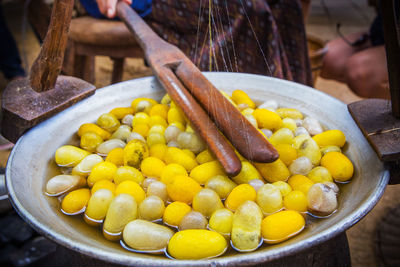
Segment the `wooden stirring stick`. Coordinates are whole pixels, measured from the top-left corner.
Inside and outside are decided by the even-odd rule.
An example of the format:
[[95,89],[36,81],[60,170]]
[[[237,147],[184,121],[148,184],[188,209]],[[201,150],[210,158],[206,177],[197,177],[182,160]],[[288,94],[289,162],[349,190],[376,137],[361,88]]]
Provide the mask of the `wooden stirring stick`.
[[165,68],[162,72],[158,73],[158,78],[160,82],[167,91],[170,96],[184,112],[202,138],[205,140],[209,147],[223,167],[226,173],[231,176],[235,176],[241,171],[241,163],[233,148],[219,132],[206,113],[196,101],[193,97],[184,87],[169,68]]
[[241,164],[230,145],[220,134],[205,112],[207,112],[236,149],[247,159],[256,162],[274,162],[279,156],[276,150],[220,92],[208,81],[191,61],[176,47],[161,39],[126,3],[119,2],[117,6],[117,14],[122,19],[133,34],[145,53],[146,58],[156,76],[171,97],[183,110],[189,119],[221,163],[228,175],[236,175],[240,169]]
[[[137,14],[126,3],[118,2],[117,11],[119,17],[124,20],[128,27],[134,34],[146,54],[146,57],[152,67],[155,74],[162,85],[171,97],[183,111],[190,121],[192,125],[206,142],[209,147],[223,167],[226,173],[231,176],[237,175],[241,169],[241,162],[235,153],[233,148],[219,132],[215,125],[210,119],[206,113],[196,101],[193,97],[185,88],[173,72],[171,66],[177,62],[173,57],[169,58],[169,55],[173,55],[174,50],[180,52],[176,47],[172,46],[159,38]],[[138,30],[133,30],[133,27]]]
[[278,152],[252,124],[206,79],[192,62],[186,57],[176,68],[175,73],[192,94],[201,104],[208,113],[217,126],[240,153],[247,159],[254,162],[267,163],[275,161],[279,156]]

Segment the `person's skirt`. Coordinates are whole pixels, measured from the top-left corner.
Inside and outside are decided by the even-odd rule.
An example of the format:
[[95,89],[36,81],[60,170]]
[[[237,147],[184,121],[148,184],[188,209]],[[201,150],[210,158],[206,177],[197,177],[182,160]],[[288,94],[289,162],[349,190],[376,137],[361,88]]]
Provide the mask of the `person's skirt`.
[[[312,84],[310,65],[308,56],[307,43],[300,1],[292,0],[212,0],[210,13],[209,0],[153,0],[152,13],[144,18],[160,36],[167,41],[177,46],[202,70],[239,72],[261,74],[295,81],[308,85]],[[210,35],[212,40],[210,45]]]

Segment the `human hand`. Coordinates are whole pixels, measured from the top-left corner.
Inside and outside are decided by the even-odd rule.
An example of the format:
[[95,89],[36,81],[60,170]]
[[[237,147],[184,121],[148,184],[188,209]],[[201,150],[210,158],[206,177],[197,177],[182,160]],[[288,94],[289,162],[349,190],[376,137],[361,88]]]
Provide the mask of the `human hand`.
[[[102,14],[109,18],[114,18],[116,15],[116,7],[118,0],[96,0],[97,4],[99,9]],[[120,0],[130,5],[132,2],[132,0]]]

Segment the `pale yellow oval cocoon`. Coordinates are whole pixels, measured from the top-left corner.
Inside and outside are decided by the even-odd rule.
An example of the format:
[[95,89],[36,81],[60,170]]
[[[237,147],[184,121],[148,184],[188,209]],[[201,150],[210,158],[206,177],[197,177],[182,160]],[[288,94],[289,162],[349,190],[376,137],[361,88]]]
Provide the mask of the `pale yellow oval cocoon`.
[[292,144],[294,136],[292,131],[290,129],[286,128],[282,128],[273,133],[272,135],[269,139],[268,137],[269,142],[274,146],[280,144]]
[[315,166],[319,165],[321,158],[321,154],[320,149],[317,143],[311,138],[306,138],[300,145],[298,149],[298,156],[300,157],[304,156],[309,158],[312,164]]
[[232,94],[232,99],[237,105],[241,104],[245,104],[250,108],[254,109],[255,108],[255,104],[245,92],[241,90],[234,90]]
[[165,163],[168,164],[175,163],[181,165],[188,171],[190,171],[198,165],[197,161],[180,149],[175,147],[169,147],[165,155]]
[[117,119],[121,120],[122,119],[127,115],[129,114],[133,114],[134,112],[133,108],[129,107],[118,107],[113,109],[112,109],[109,113],[114,115]]
[[173,180],[172,182],[167,185],[167,191],[170,198],[175,201],[180,201],[188,204],[193,202],[193,198],[202,188],[195,180],[189,177],[183,176],[176,176]]
[[276,110],[276,113],[282,118],[300,119],[303,119],[303,116],[301,112],[296,109],[292,108],[280,108]]
[[117,166],[114,164],[110,162],[100,162],[93,167],[91,172],[87,180],[88,185],[91,187],[95,183],[101,180],[106,180],[113,181],[113,178],[117,170]]
[[181,175],[187,176],[187,172],[185,168],[181,165],[174,163],[173,163],[166,165],[166,166],[163,170],[161,176],[161,182],[162,182],[167,185],[168,184],[174,180],[172,179],[176,176]]
[[112,134],[111,139],[119,139],[125,142],[129,136],[131,132],[131,127],[127,125],[122,125]]
[[304,229],[305,223],[304,217],[298,212],[290,210],[286,211],[282,211],[271,215],[263,219],[262,224],[262,235],[264,239],[264,242],[271,244],[278,243],[283,241],[299,233]]
[[211,229],[225,235],[230,235],[232,228],[233,214],[230,210],[223,208],[225,209],[219,209],[214,212],[211,216],[209,221],[209,225],[210,229]]
[[74,167],[80,163],[84,158],[90,154],[89,152],[74,146],[70,145],[64,145],[66,146],[62,146],[56,150],[55,157],[56,164],[63,167]]
[[221,199],[225,199],[230,193],[237,185],[236,183],[235,183],[225,175],[218,175],[209,179],[205,185],[206,188],[209,188],[213,190],[218,194]]
[[220,234],[216,232],[207,230],[197,229],[190,229],[177,232],[170,240],[168,246],[168,253],[176,259],[188,260],[191,259],[201,259],[214,257],[218,256],[222,254],[226,251],[228,245],[226,239]]
[[[135,112],[139,112],[145,110],[148,112],[150,111],[151,107],[159,103],[153,99],[149,98],[135,98],[131,103],[131,105],[133,109]],[[148,108],[147,105],[145,109],[140,109],[140,107],[138,107],[138,104],[143,101],[147,101],[148,103]]]
[[125,227],[123,231],[123,239],[126,244],[130,247],[137,250],[144,251],[158,251],[166,248],[168,243],[174,232],[167,227],[158,224],[143,220],[138,219],[128,223]]
[[113,114],[109,113],[105,113],[101,115],[100,116],[97,120],[97,125],[98,125],[105,130],[112,132],[116,131],[120,125],[120,123],[118,119]]
[[138,209],[140,218],[148,221],[152,221],[156,220],[161,219],[164,213],[165,208],[164,201],[159,197],[155,195],[150,195],[152,196],[149,196],[141,202]]
[[86,185],[86,181],[82,176],[74,175],[57,175],[49,180],[46,185],[46,193],[51,196],[58,196],[64,193],[77,189]]
[[109,206],[111,202],[114,197],[114,195],[110,190],[106,189],[98,189],[90,198],[86,209],[84,218],[87,223],[91,225],[96,225],[100,224],[105,217],[107,213]]
[[62,201],[61,206],[63,212],[67,214],[72,215],[82,212],[86,206],[90,198],[90,190],[86,188],[83,188],[72,191],[66,195]]
[[142,173],[140,171],[133,167],[129,166],[120,166],[116,171],[114,175],[114,181],[116,185],[117,185],[124,181],[129,180],[133,181],[139,184],[142,184],[144,177]]
[[161,177],[161,175],[163,171],[166,166],[164,162],[159,159],[155,157],[146,157],[141,163],[141,169],[142,173],[148,177]]
[[237,176],[233,177],[232,178],[233,181],[238,184],[248,183],[250,181],[256,179],[262,179],[261,175],[260,174],[256,168],[251,163],[246,161],[242,161],[242,167],[240,172]]
[[163,216],[163,222],[169,225],[174,226],[178,226],[185,215],[191,211],[191,207],[185,203],[177,201],[175,201],[168,205],[165,209]]
[[247,201],[240,205],[234,214],[233,218],[232,227],[231,237],[232,243],[236,249],[245,252],[254,250],[258,248],[260,242],[261,234],[261,224],[263,216],[260,208],[255,202],[251,201]]
[[93,167],[97,164],[104,161],[102,157],[96,154],[89,154],[91,155],[86,156],[81,162],[72,169],[72,173],[73,175],[88,176],[90,173]]
[[282,126],[283,128],[287,128],[294,132],[297,128],[296,122],[293,119],[289,118],[286,118],[282,119]]
[[141,141],[142,140],[133,139],[125,146],[124,151],[124,165],[133,166],[131,167],[139,168],[140,164],[142,160],[149,156],[149,152],[148,147],[145,142]]
[[205,150],[200,153],[196,156],[196,159],[199,164],[202,164],[207,162],[214,161],[215,159],[211,152],[207,149],[208,150]]
[[106,238],[112,241],[115,241],[120,239],[123,230],[126,224],[133,220],[137,219],[137,204],[135,200],[131,195],[125,194],[120,194],[113,199],[109,207],[104,221],[103,228],[103,233]]
[[101,128],[97,125],[93,123],[84,123],[86,124],[82,124],[79,129],[77,134],[81,137],[84,134],[89,132],[93,132],[99,135],[104,140],[106,140],[110,138],[111,134],[107,131]]
[[209,218],[212,214],[215,211],[224,207],[217,193],[214,191],[210,189],[201,189],[194,197],[192,206],[194,210],[199,212],[203,214],[205,217]]
[[278,181],[271,184],[273,185],[279,189],[283,197],[284,196],[285,196],[292,191],[292,189],[290,185],[286,182],[280,181]]
[[112,182],[108,180],[101,180],[97,182],[96,182],[91,189],[91,193],[93,194],[98,190],[103,189],[107,189],[111,191],[114,195],[115,191],[116,185]]
[[332,182],[333,180],[329,170],[324,167],[320,166],[313,168],[307,175],[307,177],[313,181],[315,183]]
[[321,160],[321,166],[322,166],[328,169],[332,176],[334,180],[341,182],[343,182],[347,181],[352,178],[354,172],[354,168],[352,162],[343,154],[339,152],[330,152],[326,154],[325,154],[323,158]]
[[243,203],[247,201],[254,201],[256,200],[256,196],[257,194],[255,190],[251,185],[247,184],[243,184],[236,186],[230,193],[225,201],[225,207],[233,211],[234,211]]
[[130,180],[127,180],[122,182],[116,187],[115,191],[115,195],[126,194],[128,194],[132,196],[138,204],[144,200],[146,196],[146,194],[142,188],[139,184],[135,182]]
[[176,122],[179,123],[184,124],[186,123],[185,119],[182,113],[176,108],[170,108],[167,114],[168,125],[169,124]]
[[306,196],[308,192],[309,188],[314,185],[314,182],[306,176],[297,174],[292,176],[288,179],[288,183],[291,187],[293,190],[297,190],[303,192]]
[[300,212],[306,212],[308,207],[307,197],[306,196],[302,191],[294,190],[287,194],[284,198],[284,206],[286,210],[292,210]]
[[293,138],[293,142],[292,144],[293,146],[296,150],[299,149],[301,144],[307,139],[311,138],[310,135],[306,134],[301,134]]
[[190,177],[197,181],[200,184],[205,184],[210,178],[215,176],[218,175],[224,175],[225,173],[221,165],[218,161],[210,161],[212,162],[207,162],[196,167],[192,169],[190,173]]
[[278,181],[286,181],[288,178],[290,174],[289,170],[286,165],[282,162],[283,161],[279,159],[271,163],[255,163],[255,165],[258,170],[261,174],[264,179],[272,183]]
[[278,187],[273,186],[275,185],[269,184],[265,184],[258,190],[257,195],[257,203],[261,209],[264,214],[268,214],[276,212],[283,208],[283,200],[282,195]]
[[161,160],[164,160],[164,157],[167,150],[167,145],[165,144],[155,144],[149,149],[149,153],[151,157],[155,157]]
[[276,113],[272,111],[265,109],[256,109],[253,113],[252,115],[256,118],[257,122],[258,125],[260,129],[265,128],[270,130],[275,131],[281,128],[282,124],[282,120],[280,116]]
[[339,130],[328,130],[312,137],[320,147],[329,146],[334,146],[343,147],[346,141],[346,138],[343,132]]
[[124,148],[126,145],[127,144],[123,141],[119,139],[110,139],[100,144],[96,147],[96,153],[102,156],[106,156],[113,150],[117,148]]

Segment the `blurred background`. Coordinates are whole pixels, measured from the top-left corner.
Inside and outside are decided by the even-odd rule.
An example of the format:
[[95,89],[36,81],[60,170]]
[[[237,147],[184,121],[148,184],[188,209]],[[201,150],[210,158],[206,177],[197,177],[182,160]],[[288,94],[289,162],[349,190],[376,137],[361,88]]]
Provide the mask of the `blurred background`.
[[[340,30],[343,35],[368,30],[376,14],[375,10],[367,4],[368,0],[315,0],[311,2],[309,17],[306,23],[306,30],[312,41],[310,48],[311,59],[316,75],[321,64],[321,58],[317,50],[322,50],[325,43],[338,37],[337,23],[341,24]],[[400,204],[400,199],[395,195],[399,191],[400,185],[389,185],[383,197],[375,208],[362,220],[347,232],[351,253],[352,266],[384,266],[381,256],[377,251],[377,231],[381,226],[380,222],[388,216],[393,208]],[[1,0],[0,4],[2,5],[6,21],[15,39],[19,49],[24,69],[28,73],[29,69],[40,50],[40,45],[37,38],[27,20],[26,2],[21,0]],[[350,103],[361,99],[350,90],[347,85],[336,81],[328,80],[318,77],[315,83],[315,88],[331,95],[346,103]],[[113,61],[108,57],[98,55],[95,59],[95,85],[99,88],[106,86],[110,83],[113,67]],[[128,80],[140,77],[152,75],[151,70],[145,66],[143,59],[137,58],[128,58],[125,63],[122,80]],[[0,261],[7,254],[17,252],[3,249],[7,246],[7,239],[1,238],[4,234],[1,226],[10,223],[10,214],[3,212],[0,216]],[[2,150],[0,154],[0,167],[4,167],[10,150]],[[0,72],[0,90],[4,89],[8,82]],[[12,213],[13,219],[17,220],[16,216]],[[22,261],[20,267],[26,264]]]

